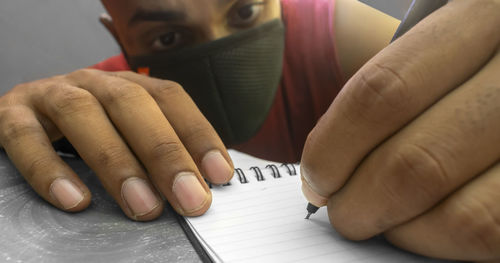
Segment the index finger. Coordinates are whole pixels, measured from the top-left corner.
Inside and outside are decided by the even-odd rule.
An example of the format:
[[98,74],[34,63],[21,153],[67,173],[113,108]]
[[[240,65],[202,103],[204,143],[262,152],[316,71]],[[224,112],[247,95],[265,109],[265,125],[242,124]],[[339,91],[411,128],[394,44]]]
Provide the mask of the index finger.
[[[231,160],[223,143],[209,122],[198,109],[196,105],[185,91],[175,82],[153,78],[127,71],[125,72],[106,72],[96,71],[78,79],[83,85],[92,86],[92,83],[96,83],[99,76],[109,76],[113,78],[117,78],[135,83],[145,90],[153,99],[162,112],[164,117],[172,127],[189,154],[196,164],[203,176],[212,183],[221,184],[225,183],[230,180],[233,174],[233,166]],[[136,141],[140,138],[133,138]]]
[[310,134],[304,149],[301,166],[307,187],[322,196],[327,197],[339,190],[367,154],[451,90],[458,86],[470,77],[489,60],[498,47],[500,22],[499,12],[500,8],[498,1],[475,1],[457,0],[450,3],[434,13],[372,59],[348,82],[329,109]]
[[[72,73],[68,78],[77,82],[79,87],[86,90],[93,95],[100,104],[112,123],[120,137],[124,140],[149,173],[149,177],[160,192],[168,199],[170,203],[181,215],[200,215],[207,210],[211,202],[211,197],[208,187],[204,182],[197,167],[168,120],[163,114],[154,100],[144,88],[138,84],[125,79],[114,76],[109,76],[99,71],[84,70]],[[79,130],[77,136],[73,135],[73,143],[81,149],[83,159],[90,160],[96,157],[92,155],[92,149],[101,147],[114,149],[114,145],[108,146],[102,140],[97,146],[87,140],[80,140],[84,137]],[[123,154],[127,150],[119,150],[109,155],[118,157],[122,163],[117,164],[112,162],[104,163],[104,168],[97,160],[88,164],[95,170],[100,171],[99,175],[110,174],[102,171],[103,168],[118,169],[134,161],[125,159]],[[121,193],[127,192],[126,187],[122,187]],[[101,132],[98,127],[93,127],[97,132]],[[104,139],[117,136],[102,136]],[[66,135],[71,140],[72,136]],[[95,116],[89,118],[95,120]],[[66,133],[72,133],[69,129]],[[105,157],[101,159],[112,159]],[[141,172],[134,172],[135,175]]]
[[[179,85],[172,82],[145,76],[131,72],[117,72],[116,76],[132,81],[140,85],[149,92],[158,104],[161,110],[172,126],[204,176],[213,183],[220,184],[228,182],[231,178],[233,174],[233,164],[231,159],[224,144],[213,127],[200,111],[189,95],[181,87],[171,88]],[[166,86],[166,82],[171,83]]]

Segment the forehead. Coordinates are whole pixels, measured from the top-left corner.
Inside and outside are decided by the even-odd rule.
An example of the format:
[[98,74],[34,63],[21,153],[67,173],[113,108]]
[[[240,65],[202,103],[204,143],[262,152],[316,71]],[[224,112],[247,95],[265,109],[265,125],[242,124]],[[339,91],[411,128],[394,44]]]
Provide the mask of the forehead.
[[212,11],[222,9],[227,6],[236,1],[237,0],[103,0],[106,7],[115,20],[126,20],[131,18],[138,13],[143,12],[149,13],[152,11],[163,11],[161,10],[175,11],[179,13],[183,13],[187,16],[199,16]]

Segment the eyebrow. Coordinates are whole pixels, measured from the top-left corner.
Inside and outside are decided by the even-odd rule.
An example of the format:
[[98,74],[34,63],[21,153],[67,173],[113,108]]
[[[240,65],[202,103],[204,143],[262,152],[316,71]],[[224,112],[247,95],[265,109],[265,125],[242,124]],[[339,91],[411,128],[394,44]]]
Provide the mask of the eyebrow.
[[167,22],[174,21],[182,21],[186,19],[186,13],[170,10],[152,10],[138,9],[129,21],[128,25],[133,26],[138,23],[144,21],[163,21]]

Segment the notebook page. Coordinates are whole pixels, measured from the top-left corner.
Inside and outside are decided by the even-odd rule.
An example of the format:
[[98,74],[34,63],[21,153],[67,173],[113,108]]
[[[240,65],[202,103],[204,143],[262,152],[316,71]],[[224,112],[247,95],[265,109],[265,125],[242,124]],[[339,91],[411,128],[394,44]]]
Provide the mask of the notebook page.
[[308,220],[304,219],[306,212],[305,207],[307,203],[300,190],[300,175],[291,176],[286,173],[286,169],[281,169],[282,178],[272,178],[269,169],[262,169],[266,181],[257,181],[253,171],[248,171],[249,167],[256,166],[263,168],[270,162],[253,158],[238,152],[229,151],[236,166],[243,169],[248,180],[249,184],[241,184],[235,175],[230,186],[221,186],[212,188],[213,198],[212,206],[204,216],[193,218],[186,218],[188,223],[214,261],[231,262],[382,262],[437,262],[437,261],[417,256],[394,248],[381,238],[376,238],[362,242],[351,242],[344,239],[337,234],[330,225],[327,214],[326,208],[322,208]]

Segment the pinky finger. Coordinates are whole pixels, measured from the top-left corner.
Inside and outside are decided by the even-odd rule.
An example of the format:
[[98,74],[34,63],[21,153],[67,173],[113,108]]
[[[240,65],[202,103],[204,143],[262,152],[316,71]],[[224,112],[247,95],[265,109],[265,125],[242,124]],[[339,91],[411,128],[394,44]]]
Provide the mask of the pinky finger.
[[386,237],[394,244],[405,249],[428,256],[448,259],[481,262],[500,262],[500,205],[500,163],[497,164],[450,196],[443,202],[424,214],[387,232]]
[[25,179],[38,194],[47,201],[56,207],[64,211],[75,212],[83,210],[90,204],[91,196],[90,192],[83,182],[79,179],[72,169],[59,157],[53,148],[49,139],[42,126],[31,109],[24,107],[17,107],[2,111],[0,115],[1,120],[0,125],[0,142],[6,151],[12,161]]

